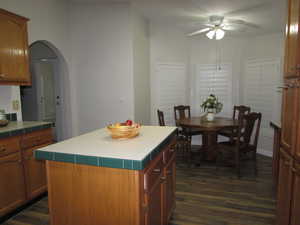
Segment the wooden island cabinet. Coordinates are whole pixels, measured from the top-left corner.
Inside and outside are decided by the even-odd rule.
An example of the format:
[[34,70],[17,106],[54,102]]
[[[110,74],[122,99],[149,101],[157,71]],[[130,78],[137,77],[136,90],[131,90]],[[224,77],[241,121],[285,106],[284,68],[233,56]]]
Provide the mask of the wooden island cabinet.
[[[23,135],[23,131],[18,131],[19,134],[15,136],[0,138],[0,217],[8,213],[43,193],[47,191],[46,171],[45,166],[45,161],[37,160],[33,157],[33,151],[39,148],[53,143],[52,132],[51,127],[46,129],[41,129],[37,131],[30,131]],[[28,138],[29,136],[32,144],[28,145]],[[42,122],[43,126],[46,124]],[[0,134],[2,134],[0,128]]]
[[92,225],[167,225],[170,220],[171,214],[175,206],[175,178],[176,172],[175,161],[176,127],[142,126],[139,137],[127,140],[115,140],[110,137],[106,130],[102,129],[70,139],[64,142],[40,149],[34,153],[37,159],[46,159],[48,186],[48,194],[51,225],[81,225],[85,224]]

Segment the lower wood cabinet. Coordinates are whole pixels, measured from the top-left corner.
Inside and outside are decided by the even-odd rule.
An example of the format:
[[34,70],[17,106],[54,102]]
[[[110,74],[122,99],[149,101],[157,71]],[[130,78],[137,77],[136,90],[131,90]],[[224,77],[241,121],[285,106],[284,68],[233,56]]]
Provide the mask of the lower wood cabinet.
[[27,199],[31,199],[39,195],[47,190],[47,181],[46,176],[45,161],[37,160],[34,157],[34,149],[29,149],[24,152],[24,161],[23,161],[25,176],[26,183]]
[[280,163],[278,184],[277,207],[277,225],[300,225],[300,163],[295,160],[285,151],[281,148],[280,155]]
[[295,161],[292,169],[293,175],[293,184],[292,195],[291,214],[291,218],[290,225],[299,225],[300,223],[300,163],[299,163]]
[[9,155],[0,158],[0,216],[10,211],[24,203],[26,199],[25,183],[22,163],[21,156],[20,152]]
[[[2,139],[0,139],[0,146],[2,150],[2,154],[0,154],[0,217],[13,210],[43,193],[47,191],[47,181],[46,176],[45,161],[36,160],[33,156],[34,150],[43,147],[52,143],[51,128],[19,136]],[[27,145],[22,144],[27,142]],[[29,141],[30,140],[30,145],[28,145]],[[26,147],[30,146],[30,148]]]
[[163,154],[160,155],[145,172],[145,188],[146,202],[145,225],[167,225],[171,217],[173,209],[175,208],[175,196],[176,174],[176,163],[174,149],[174,141],[164,150]]

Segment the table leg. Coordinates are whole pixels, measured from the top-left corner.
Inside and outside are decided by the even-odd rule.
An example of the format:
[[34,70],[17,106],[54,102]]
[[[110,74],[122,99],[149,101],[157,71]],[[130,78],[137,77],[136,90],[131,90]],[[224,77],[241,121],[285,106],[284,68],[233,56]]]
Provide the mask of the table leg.
[[216,148],[217,144],[217,133],[212,131],[206,131],[208,132],[204,132],[202,136],[203,149],[205,153],[205,160],[209,161],[213,161],[216,160],[217,152]]

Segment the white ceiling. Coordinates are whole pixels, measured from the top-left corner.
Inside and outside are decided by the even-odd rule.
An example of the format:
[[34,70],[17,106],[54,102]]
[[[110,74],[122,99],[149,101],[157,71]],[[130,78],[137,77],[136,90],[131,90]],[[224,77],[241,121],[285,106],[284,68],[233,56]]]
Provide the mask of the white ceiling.
[[[257,28],[251,27],[242,32],[230,32],[234,35],[253,35],[280,32],[284,32],[286,12],[286,4],[287,0],[131,0],[135,8],[142,14],[150,20],[154,22],[177,26],[187,32],[191,32],[203,28],[203,23],[207,22],[208,17],[212,15],[221,15],[228,19],[234,19],[243,20],[257,26]],[[128,2],[128,0],[72,0],[79,2]]]

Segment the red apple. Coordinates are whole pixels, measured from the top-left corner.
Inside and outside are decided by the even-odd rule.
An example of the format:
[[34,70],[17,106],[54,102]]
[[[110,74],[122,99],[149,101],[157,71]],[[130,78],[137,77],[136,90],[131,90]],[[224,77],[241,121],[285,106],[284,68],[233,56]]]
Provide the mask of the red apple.
[[132,126],[133,123],[132,120],[127,120],[126,123],[127,126]]

